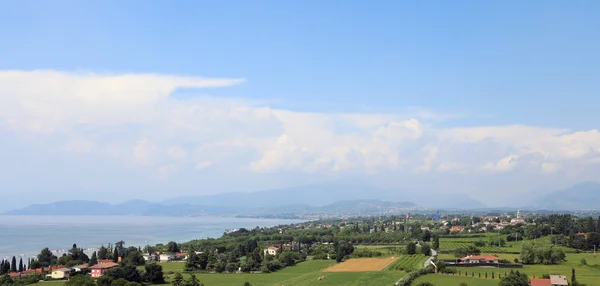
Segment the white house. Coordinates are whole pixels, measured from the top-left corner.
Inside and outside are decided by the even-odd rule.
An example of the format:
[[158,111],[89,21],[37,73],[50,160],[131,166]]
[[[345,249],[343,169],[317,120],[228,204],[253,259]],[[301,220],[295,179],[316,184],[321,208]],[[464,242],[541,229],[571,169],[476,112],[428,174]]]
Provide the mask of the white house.
[[159,261],[169,261],[173,259],[175,257],[171,254],[160,254],[159,257]]
[[279,248],[274,246],[271,246],[267,247],[264,251],[264,255],[268,255],[266,254],[272,255],[276,255],[278,250],[279,250]]
[[81,271],[89,268],[88,264],[83,264],[81,265],[77,265],[70,268],[73,271],[77,272],[81,272]]
[[495,256],[473,256],[472,255],[465,257],[461,258],[461,263],[473,263],[477,264],[482,263],[497,263],[499,262],[499,258]]
[[552,286],[558,286],[569,285],[566,277],[561,275],[550,275],[550,282]]
[[71,273],[71,269],[69,268],[57,268],[59,269],[55,269],[47,276],[49,276],[54,279],[63,279],[68,278],[70,273]]

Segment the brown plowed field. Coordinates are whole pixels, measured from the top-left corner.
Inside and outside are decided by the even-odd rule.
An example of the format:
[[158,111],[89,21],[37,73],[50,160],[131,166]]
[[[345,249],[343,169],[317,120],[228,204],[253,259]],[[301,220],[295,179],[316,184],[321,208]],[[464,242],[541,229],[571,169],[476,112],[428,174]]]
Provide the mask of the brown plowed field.
[[360,258],[350,259],[341,263],[336,264],[323,270],[322,272],[358,272],[379,271],[383,270],[386,266],[395,261],[398,258],[392,257],[388,258]]

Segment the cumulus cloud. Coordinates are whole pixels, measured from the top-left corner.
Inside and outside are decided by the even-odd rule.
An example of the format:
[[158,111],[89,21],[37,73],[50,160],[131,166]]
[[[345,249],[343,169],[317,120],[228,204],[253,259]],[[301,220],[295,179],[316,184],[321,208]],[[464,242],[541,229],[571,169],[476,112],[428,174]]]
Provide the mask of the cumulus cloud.
[[106,155],[121,163],[153,168],[160,179],[167,179],[173,174],[183,171],[201,172],[210,167],[252,173],[292,172],[315,173],[366,173],[399,172],[419,174],[446,173],[468,174],[489,173],[507,173],[521,171],[554,174],[562,172],[564,163],[581,168],[600,164],[600,132],[596,130],[575,131],[519,125],[481,127],[437,128],[433,123],[441,118],[423,110],[418,113],[399,114],[379,113],[317,113],[276,109],[247,100],[203,96],[182,100],[171,96],[180,88],[208,88],[225,87],[242,83],[242,79],[218,79],[149,74],[107,74],[69,73],[54,71],[0,71],[0,129],[45,140],[51,138],[61,146],[56,148],[76,156],[91,153]]

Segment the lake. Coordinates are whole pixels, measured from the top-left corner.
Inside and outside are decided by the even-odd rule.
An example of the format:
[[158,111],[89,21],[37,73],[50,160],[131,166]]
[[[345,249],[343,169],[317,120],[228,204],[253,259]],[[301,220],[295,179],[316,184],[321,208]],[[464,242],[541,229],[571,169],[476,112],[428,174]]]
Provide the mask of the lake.
[[297,220],[242,218],[208,216],[198,217],[158,217],[136,216],[10,216],[0,215],[0,259],[15,256],[23,256],[24,262],[29,257],[35,256],[42,249],[47,247],[53,250],[70,249],[73,243],[82,248],[95,248],[122,240],[126,246],[143,246],[147,244],[153,245],[170,241],[185,242],[195,239],[220,237],[226,230],[240,228],[269,227],[279,225],[301,222]]

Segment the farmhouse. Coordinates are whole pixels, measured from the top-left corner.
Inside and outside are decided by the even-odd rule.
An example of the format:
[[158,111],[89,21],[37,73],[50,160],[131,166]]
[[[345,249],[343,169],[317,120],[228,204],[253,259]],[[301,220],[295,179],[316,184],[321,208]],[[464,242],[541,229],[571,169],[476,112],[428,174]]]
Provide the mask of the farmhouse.
[[118,267],[118,263],[109,262],[111,263],[107,263],[97,264],[91,267],[90,266],[91,272],[91,277],[96,278],[103,276],[106,272],[107,271]]
[[464,230],[464,226],[453,226],[450,228],[450,232],[462,232]]
[[52,278],[55,279],[63,279],[68,278],[71,271],[71,269],[69,268],[58,268],[60,269],[55,269],[48,275],[47,276]]
[[461,263],[475,263],[479,264],[490,263],[498,263],[499,259],[498,257],[494,256],[473,256],[472,255],[465,257],[461,258]]
[[568,281],[566,277],[561,275],[550,275],[550,282],[551,286],[559,286],[568,285]]
[[276,255],[278,250],[279,250],[279,248],[275,246],[271,246],[267,247],[264,251],[264,255],[268,255],[266,254],[272,255]]

